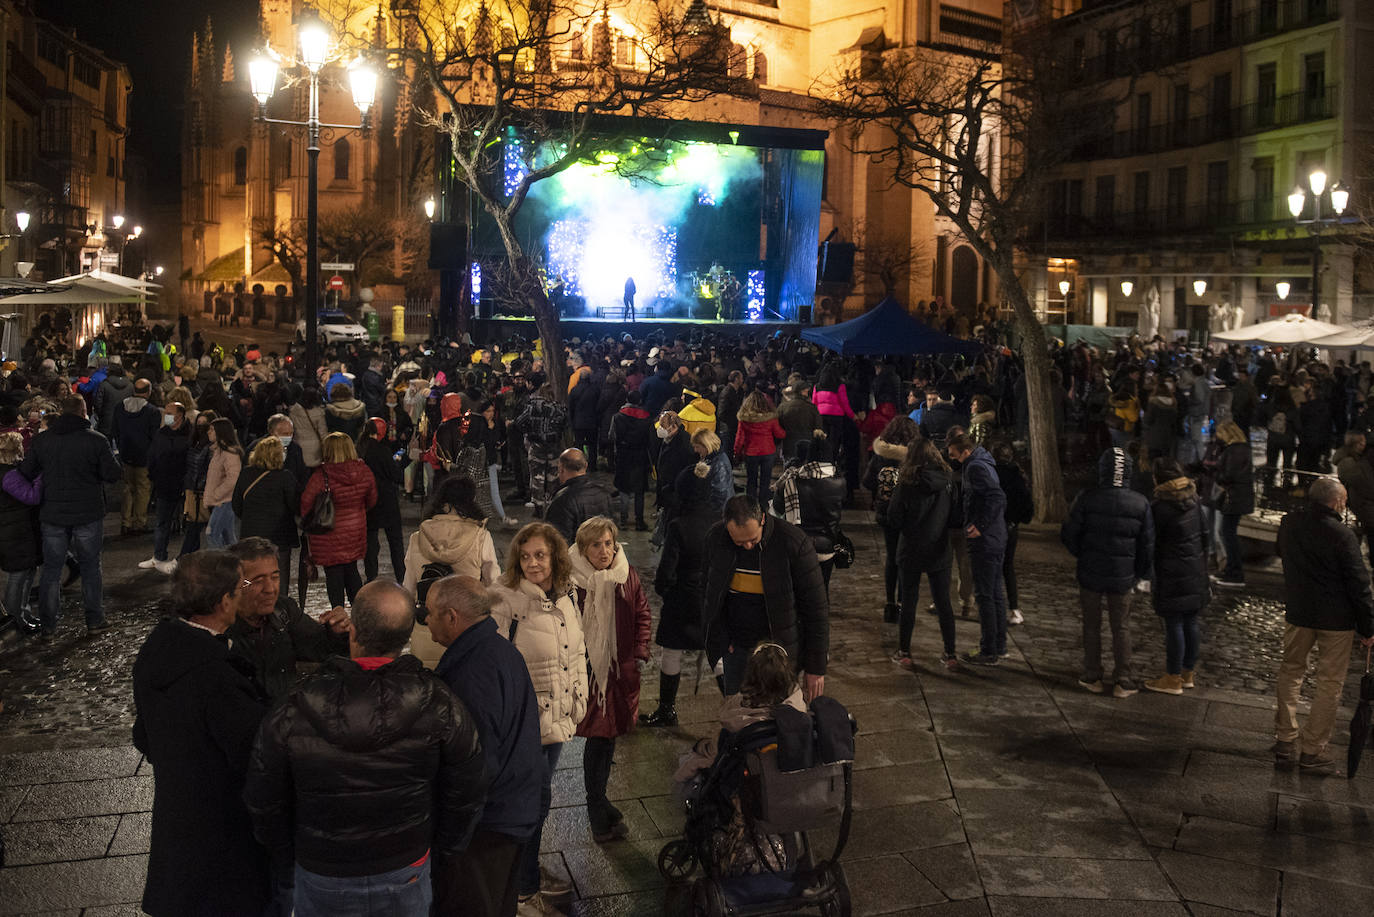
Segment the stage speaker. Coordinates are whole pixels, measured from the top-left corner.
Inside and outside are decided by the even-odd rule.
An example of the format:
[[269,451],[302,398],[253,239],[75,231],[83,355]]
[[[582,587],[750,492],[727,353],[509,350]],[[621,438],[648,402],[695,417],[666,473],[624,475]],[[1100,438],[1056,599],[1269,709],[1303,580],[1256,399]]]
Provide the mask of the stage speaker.
[[798,320],[800,324],[810,324],[812,320],[812,305],[800,305],[798,308]]
[[821,282],[848,283],[852,278],[856,247],[853,243],[825,241],[820,247],[818,263],[818,277]]
[[467,227],[463,224],[441,223],[430,223],[430,247],[428,265],[430,269],[441,270],[464,271],[468,270],[467,240]]

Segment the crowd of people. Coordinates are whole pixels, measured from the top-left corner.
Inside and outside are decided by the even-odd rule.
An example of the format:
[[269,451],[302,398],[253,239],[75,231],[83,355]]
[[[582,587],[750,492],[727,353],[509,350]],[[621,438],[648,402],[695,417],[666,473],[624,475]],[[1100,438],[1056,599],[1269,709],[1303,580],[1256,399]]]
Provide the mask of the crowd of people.
[[[69,369],[37,349],[24,365],[5,363],[0,394],[0,538],[6,615],[38,641],[58,635],[63,577],[80,577],[87,635],[106,630],[101,563],[107,495],[117,495],[122,538],[152,540],[143,568],[172,579],[171,615],[154,628],[134,665],[135,741],[156,767],[153,835],[144,908],[149,914],[544,914],[571,895],[567,880],[540,867],[539,852],[562,746],[580,735],[588,828],[598,844],[625,839],[629,827],[607,794],[617,740],[633,729],[672,726],[686,656],[702,652],[724,698],[747,694],[757,649],[786,662],[792,680],[765,693],[808,703],[824,694],[829,659],[831,578],[855,561],[843,510],[869,508],[882,536],[886,622],[894,663],[911,671],[923,574],[941,639],[940,668],[997,667],[1008,655],[1008,628],[1025,622],[1015,575],[1019,533],[1037,514],[1025,461],[1029,413],[1019,357],[981,325],[988,347],[979,359],[834,360],[792,338],[570,341],[556,357],[567,370],[566,391],[553,391],[546,355],[516,339],[495,347],[384,344],[331,348],[314,372],[297,355],[204,346],[134,355],[92,353]],[[1082,687],[1126,699],[1143,688],[1176,696],[1193,687],[1202,649],[1198,621],[1214,589],[1244,585],[1239,521],[1257,508],[1257,490],[1298,488],[1307,499],[1279,530],[1290,599],[1275,755],[1322,768],[1351,638],[1373,636],[1368,571],[1342,511],[1374,524],[1374,472],[1363,441],[1374,422],[1369,369],[1239,348],[1204,352],[1132,339],[1106,354],[1082,345],[1053,350],[1053,413],[1065,467],[1095,466],[1097,480],[1078,493],[1060,536],[1076,559],[1083,632]],[[1132,668],[1131,602],[1147,590],[1162,624],[1167,671],[1141,682]],[[1300,736],[1295,701],[1308,651],[1318,648],[1322,698]],[[647,532],[658,563],[641,577],[620,544],[627,530]],[[640,712],[640,671],[657,646],[659,682],[654,709]],[[978,620],[979,644],[958,654],[955,610]],[[1256,476],[1250,434],[1262,428],[1271,476]],[[328,610],[316,617],[302,611],[322,570]],[[1115,668],[1103,671],[1100,618],[1106,605]],[[404,502],[424,502],[418,529],[404,531]],[[499,557],[492,527],[511,529],[509,549]],[[204,855],[211,835],[225,853]]]

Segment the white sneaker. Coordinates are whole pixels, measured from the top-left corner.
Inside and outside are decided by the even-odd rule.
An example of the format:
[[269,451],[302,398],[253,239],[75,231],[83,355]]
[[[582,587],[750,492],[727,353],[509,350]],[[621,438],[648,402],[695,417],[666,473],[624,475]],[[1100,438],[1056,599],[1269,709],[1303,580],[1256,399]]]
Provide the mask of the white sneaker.
[[141,569],[155,569],[159,562],[154,558],[149,558],[149,559],[142,561],[137,564],[137,567]]
[[501,523],[503,527],[512,529],[519,528],[521,524],[519,520],[512,516],[508,516],[503,519]]
[[523,505],[527,508],[535,508],[536,504],[532,501],[528,501]]
[[541,866],[540,873],[540,888],[539,897],[551,901],[569,898],[573,890],[571,882],[566,878]]
[[1024,618],[1019,609],[1012,609],[1008,614],[1008,625],[1010,626],[1023,624]]
[[160,573],[170,576],[177,570],[177,561],[174,560],[155,562],[155,569]]

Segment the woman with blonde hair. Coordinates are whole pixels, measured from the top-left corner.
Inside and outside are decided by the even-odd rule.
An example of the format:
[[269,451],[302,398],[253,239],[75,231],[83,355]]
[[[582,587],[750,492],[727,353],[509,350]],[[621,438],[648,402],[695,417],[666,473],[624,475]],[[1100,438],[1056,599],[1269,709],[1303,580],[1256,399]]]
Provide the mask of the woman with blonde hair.
[[302,518],[309,516],[318,498],[326,492],[330,494],[334,509],[333,526],[326,530],[309,533],[309,550],[312,561],[325,568],[326,586],[331,606],[338,607],[351,602],[362,584],[357,564],[365,555],[367,536],[367,511],[377,503],[377,483],[371,471],[358,457],[352,440],[343,432],[333,432],[324,437],[321,449],[322,463],[311,475],[301,496],[299,505]]
[[561,897],[572,891],[569,883],[540,870],[539,857],[543,825],[550,808],[552,781],[562,745],[575,735],[577,725],[586,715],[588,703],[586,652],[581,622],[571,589],[572,564],[566,542],[555,527],[537,521],[521,528],[512,539],[502,580],[493,589],[493,620],[524,657],[538,701],[541,741],[548,767],[541,793],[539,823],[520,855],[518,890],[520,903],[536,914],[548,899]]
[[[723,512],[725,504],[735,493],[731,461],[721,448],[721,440],[713,431],[700,430],[692,435],[691,444],[699,463],[707,466],[706,477],[709,483],[709,501],[719,512]],[[694,466],[689,466],[681,471],[675,484],[676,490],[689,485],[683,476],[692,475],[700,476]]]
[[164,404],[181,403],[185,409],[186,423],[194,423],[199,412],[193,395],[185,385],[179,385],[172,388],[165,400]]
[[617,737],[629,733],[637,720],[640,685],[639,663],[650,658],[651,613],[637,571],[631,566],[617,541],[619,531],[614,521],[604,516],[593,517],[580,524],[571,556],[571,577],[581,615],[590,675],[590,695],[587,713],[577,727],[577,735],[585,737],[583,764],[588,816],[594,840],[600,843],[628,836],[622,813],[607,800],[606,791]]
[[285,469],[285,448],[276,436],[267,436],[258,441],[250,454],[248,464],[237,480],[232,500],[233,511],[240,521],[240,538],[259,536],[271,541],[276,548],[280,575],[279,594],[284,597],[289,594],[292,549],[300,542],[295,520],[297,509],[296,497],[298,485],[292,473]]

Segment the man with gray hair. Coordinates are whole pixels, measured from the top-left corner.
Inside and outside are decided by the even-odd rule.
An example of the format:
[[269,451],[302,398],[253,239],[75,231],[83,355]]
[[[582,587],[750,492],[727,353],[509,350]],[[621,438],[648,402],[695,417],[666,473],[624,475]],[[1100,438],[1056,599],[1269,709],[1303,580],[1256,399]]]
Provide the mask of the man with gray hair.
[[570,545],[575,541],[576,532],[581,523],[595,516],[614,518],[616,514],[615,501],[610,490],[588,475],[589,465],[587,456],[581,449],[571,448],[563,451],[557,458],[557,473],[560,486],[545,512],[545,521],[557,528]]
[[[1342,521],[1347,496],[1345,487],[1330,477],[1319,477],[1309,486],[1307,505],[1284,516],[1278,531],[1277,548],[1283,564],[1287,626],[1284,634],[1282,659],[1276,681],[1276,764],[1298,763],[1302,769],[1329,770],[1336,765],[1328,749],[1356,631],[1364,648],[1374,647],[1374,597],[1371,593],[1371,579],[1354,532]],[[1313,648],[1317,650],[1314,696],[1306,723],[1299,729],[1297,714],[1299,694]]]
[[540,820],[540,795],[546,767],[539,729],[539,708],[524,658],[490,616],[493,598],[477,579],[465,576],[449,576],[433,584],[426,596],[427,622],[435,642],[447,647],[435,671],[476,717],[490,783],[477,831],[467,851],[458,857],[437,857],[435,868],[436,911],[441,914],[462,913],[480,917],[508,917],[516,913],[519,854]]

